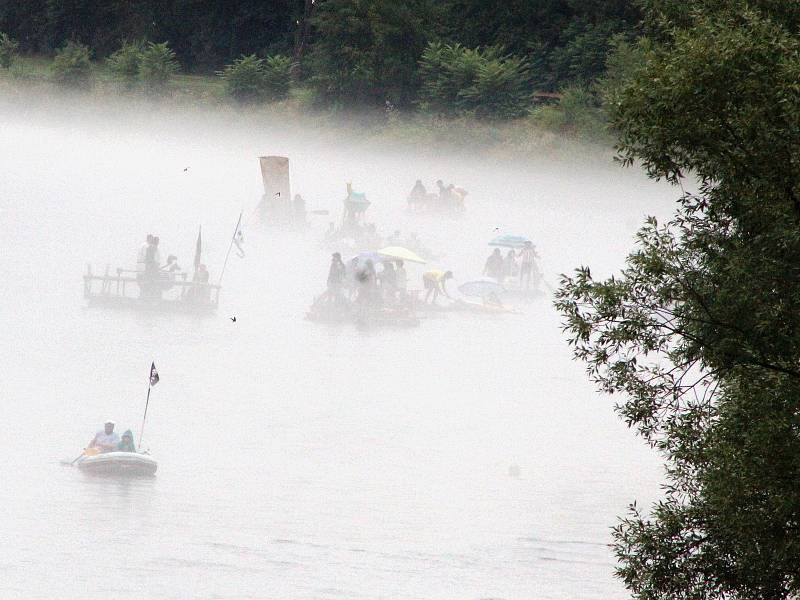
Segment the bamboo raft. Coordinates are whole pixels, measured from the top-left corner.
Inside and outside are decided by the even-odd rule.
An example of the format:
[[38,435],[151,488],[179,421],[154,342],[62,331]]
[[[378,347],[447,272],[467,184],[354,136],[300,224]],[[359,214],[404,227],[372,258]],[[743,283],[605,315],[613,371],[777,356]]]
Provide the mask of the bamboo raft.
[[104,275],[93,274],[91,265],[87,265],[87,273],[83,276],[84,286],[84,297],[90,306],[97,306],[138,310],[172,312],[207,313],[214,312],[218,307],[221,285],[187,281],[187,273],[159,273],[156,279],[140,271],[117,268],[113,275],[107,265]]

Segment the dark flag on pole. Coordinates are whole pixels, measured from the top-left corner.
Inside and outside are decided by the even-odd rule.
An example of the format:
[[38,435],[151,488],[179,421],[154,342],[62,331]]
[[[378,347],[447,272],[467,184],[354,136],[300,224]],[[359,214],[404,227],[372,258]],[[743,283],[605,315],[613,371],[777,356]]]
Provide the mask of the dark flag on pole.
[[150,375],[149,379],[151,388],[159,382],[160,378],[157,370],[153,362],[151,365]]
[[151,362],[151,367],[149,377],[149,383],[145,407],[139,439],[139,447],[141,444],[146,418],[149,402],[150,395],[152,387],[158,383],[160,379],[158,372],[155,366],[154,362]]
[[202,240],[201,235],[202,229],[200,226],[198,234],[196,245],[196,249],[194,259],[194,265],[195,271],[197,271],[201,262]]

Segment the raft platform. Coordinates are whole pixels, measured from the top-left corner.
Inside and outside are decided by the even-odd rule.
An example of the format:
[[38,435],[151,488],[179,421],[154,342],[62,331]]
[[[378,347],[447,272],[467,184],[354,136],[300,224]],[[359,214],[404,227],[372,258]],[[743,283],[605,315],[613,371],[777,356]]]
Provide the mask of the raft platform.
[[159,273],[159,278],[152,278],[139,271],[118,268],[115,275],[111,274],[108,265],[104,275],[93,275],[91,265],[87,265],[87,272],[83,277],[84,287],[83,292],[89,306],[93,306],[162,312],[210,313],[217,310],[221,285],[200,283],[187,281],[187,273]]

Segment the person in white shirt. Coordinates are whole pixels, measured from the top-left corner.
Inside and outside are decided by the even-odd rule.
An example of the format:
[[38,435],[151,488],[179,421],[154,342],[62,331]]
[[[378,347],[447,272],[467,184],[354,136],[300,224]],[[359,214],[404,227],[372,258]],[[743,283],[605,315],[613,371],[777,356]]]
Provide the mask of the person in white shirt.
[[102,452],[110,452],[115,451],[120,442],[120,438],[114,431],[115,423],[112,421],[106,421],[103,430],[97,432],[92,440],[89,444],[89,448],[96,448]]
[[408,279],[407,273],[404,267],[403,260],[397,262],[397,266],[395,270],[396,280],[396,286],[402,300],[406,296]]
[[[534,246],[530,241],[526,241],[524,247],[519,252],[518,256],[520,260],[520,269],[519,276],[520,286],[527,291],[530,286],[532,274],[536,271],[535,259],[538,257]],[[535,278],[534,287],[539,283]]]
[[153,241],[153,236],[150,234],[148,234],[145,242],[140,248],[138,252],[137,259],[137,270],[140,272],[144,272],[146,268],[147,255],[148,249],[151,245]]

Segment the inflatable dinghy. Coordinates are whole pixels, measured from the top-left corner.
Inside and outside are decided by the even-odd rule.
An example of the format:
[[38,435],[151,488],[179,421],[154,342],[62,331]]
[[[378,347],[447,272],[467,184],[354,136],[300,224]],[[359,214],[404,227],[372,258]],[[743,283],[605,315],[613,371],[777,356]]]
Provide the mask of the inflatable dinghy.
[[85,473],[96,475],[152,476],[154,475],[157,469],[157,463],[150,455],[133,452],[109,452],[83,456],[76,462],[76,466]]

